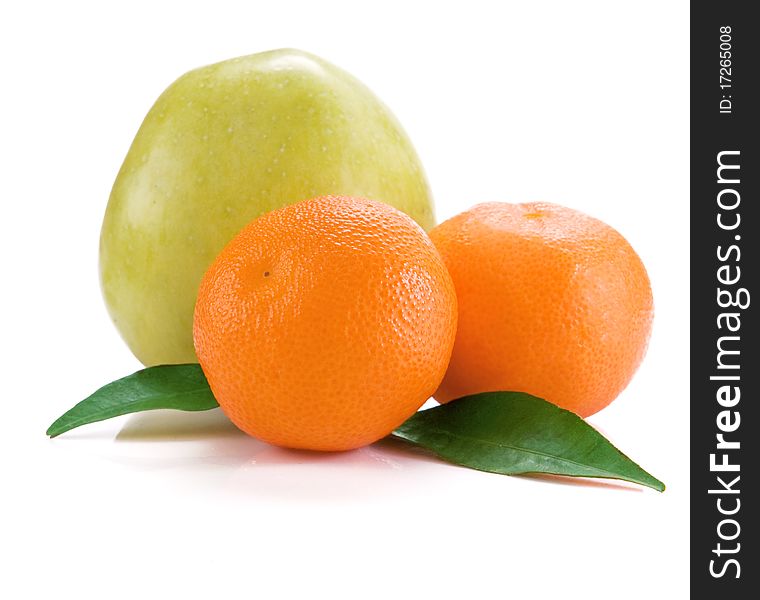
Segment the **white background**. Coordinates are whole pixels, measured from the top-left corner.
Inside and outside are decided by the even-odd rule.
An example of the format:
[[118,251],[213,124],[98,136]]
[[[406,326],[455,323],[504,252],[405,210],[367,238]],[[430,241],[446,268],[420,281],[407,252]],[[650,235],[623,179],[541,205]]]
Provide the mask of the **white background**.
[[[2,290],[0,304],[3,392],[0,596],[7,598],[254,597],[263,598],[685,598],[688,591],[688,182],[688,4],[680,2],[598,3],[558,2],[269,2],[18,4],[0,9],[0,158]],[[412,138],[426,168],[442,220],[478,202],[548,200],[581,209],[615,226],[627,237],[650,270],[657,314],[649,352],[635,380],[614,404],[589,420],[626,452],[669,485],[664,495],[630,485],[491,475],[459,468],[406,452],[400,444],[387,442],[347,454],[317,455],[279,450],[237,433],[219,415],[156,413],[105,422],[50,441],[43,432],[53,419],[96,388],[139,367],[109,321],[101,299],[97,274],[98,230],[111,185],[142,118],[160,92],[185,70],[223,59],[279,47],[297,47],[320,55],[362,78],[395,112]]]

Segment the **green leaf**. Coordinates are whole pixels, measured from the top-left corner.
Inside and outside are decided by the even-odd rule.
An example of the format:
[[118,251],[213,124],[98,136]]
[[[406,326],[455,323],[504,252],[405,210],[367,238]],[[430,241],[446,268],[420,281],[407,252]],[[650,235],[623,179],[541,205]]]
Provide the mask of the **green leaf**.
[[509,475],[537,473],[625,480],[664,491],[664,484],[649,474],[614,447],[610,442],[577,415],[531,395],[515,392],[489,392],[462,398],[444,405],[418,412],[394,431],[393,435],[429,450],[444,459],[457,464],[484,471]]
[[47,430],[47,435],[54,437],[80,426],[127,414],[156,409],[173,409],[189,411],[209,410],[218,406],[200,366],[196,364],[185,364],[181,365],[166,365],[147,368],[106,385],[76,405],[56,420]]

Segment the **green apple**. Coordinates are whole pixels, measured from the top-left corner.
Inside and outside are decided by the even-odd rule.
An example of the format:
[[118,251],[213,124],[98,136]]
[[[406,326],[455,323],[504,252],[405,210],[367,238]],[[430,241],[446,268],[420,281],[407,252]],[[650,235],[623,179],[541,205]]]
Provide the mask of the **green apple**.
[[180,77],[159,97],[142,124],[113,185],[103,224],[100,242],[100,270],[103,293],[111,318],[134,354],[145,365],[196,362],[192,339],[192,320],[197,289],[204,272],[225,244],[250,221],[267,211],[314,196],[332,194],[357,195],[385,202],[409,214],[426,230],[434,225],[432,200],[423,170],[411,143],[394,116],[369,89],[352,76],[320,58],[297,50],[279,50],[237,58],[195,70]]

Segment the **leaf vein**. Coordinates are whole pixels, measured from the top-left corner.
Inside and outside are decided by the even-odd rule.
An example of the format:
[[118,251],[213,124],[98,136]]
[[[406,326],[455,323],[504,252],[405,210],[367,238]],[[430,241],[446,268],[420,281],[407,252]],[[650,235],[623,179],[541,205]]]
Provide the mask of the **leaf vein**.
[[519,447],[509,444],[497,442],[493,442],[489,440],[457,434],[445,429],[438,427],[429,425],[430,430],[436,431],[450,436],[456,439],[460,439],[501,448],[509,449],[514,451],[523,452],[566,463],[594,471],[601,474],[616,475],[615,472],[585,464],[569,459],[528,448]]

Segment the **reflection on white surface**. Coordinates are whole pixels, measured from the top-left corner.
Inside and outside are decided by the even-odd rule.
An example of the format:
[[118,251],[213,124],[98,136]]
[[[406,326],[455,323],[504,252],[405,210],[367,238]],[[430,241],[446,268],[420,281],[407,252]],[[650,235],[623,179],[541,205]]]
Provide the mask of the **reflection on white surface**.
[[[446,485],[446,478],[436,478],[437,469],[458,469],[440,461],[435,457],[400,440],[386,439],[364,448],[346,452],[328,453],[283,449],[255,439],[239,431],[220,410],[200,412],[163,411],[159,410],[128,416],[119,432],[114,437],[107,424],[96,424],[91,431],[84,429],[55,442],[76,452],[94,454],[131,471],[158,475],[159,484],[184,489],[192,493],[217,493],[249,500],[253,498],[304,503],[365,501],[390,496],[401,498],[420,491],[420,485],[433,485],[429,479],[439,479],[439,485]],[[489,476],[473,472],[472,476]]]
[[117,441],[149,441],[198,440],[218,437],[242,435],[220,409],[208,410],[210,411],[190,412],[163,410],[157,410],[131,415],[116,437]]
[[485,480],[499,487],[529,486],[551,488],[558,485],[632,492],[642,492],[638,486],[621,482],[570,478],[545,475],[512,478],[470,470],[443,462],[425,451],[393,438],[387,438],[367,447],[347,452],[327,453],[284,449],[267,444],[240,432],[219,409],[205,412],[153,411],[129,416],[115,438],[106,424],[95,425],[92,431],[84,429],[56,442],[73,450],[99,457],[129,470],[157,476],[156,486],[166,486],[193,494],[220,494],[245,501],[267,498],[271,501],[303,503],[326,502],[335,503],[400,500],[411,495],[448,495],[453,481],[459,486],[468,480],[477,485]]

